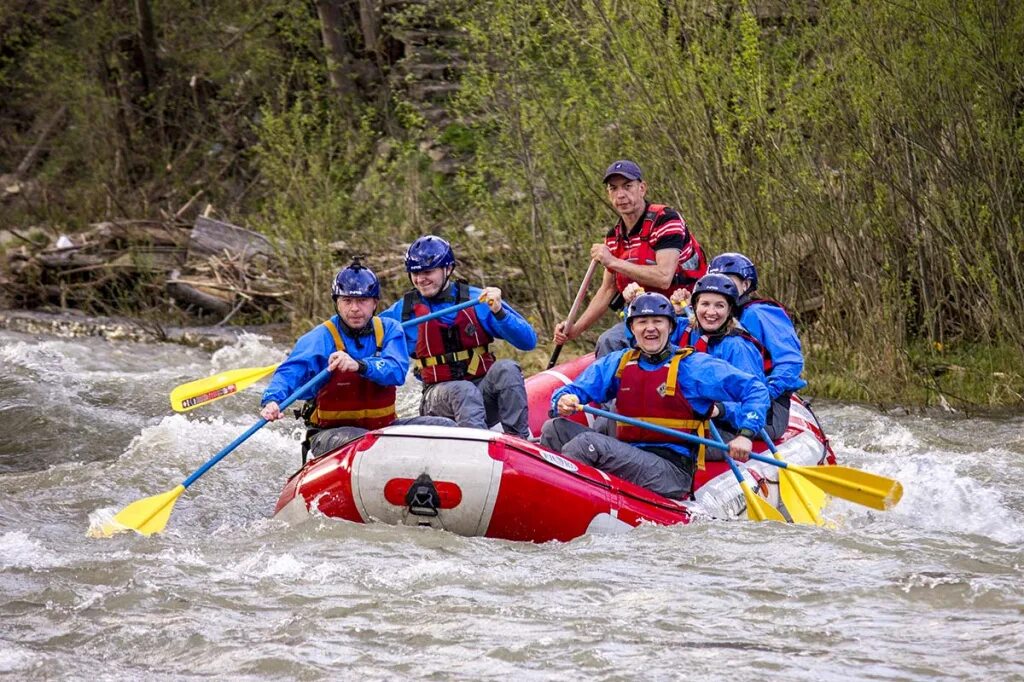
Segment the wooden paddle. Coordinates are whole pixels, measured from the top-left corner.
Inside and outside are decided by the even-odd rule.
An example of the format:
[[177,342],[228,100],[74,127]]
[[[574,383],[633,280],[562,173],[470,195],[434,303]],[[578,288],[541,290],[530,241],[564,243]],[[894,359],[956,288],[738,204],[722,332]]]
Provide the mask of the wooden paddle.
[[[177,412],[186,412],[235,394],[241,391],[274,372],[280,364],[270,366],[230,370],[212,376],[182,384],[174,388],[169,396],[172,409]],[[447,314],[465,309],[477,304],[481,300],[471,300],[444,308],[426,315],[402,323],[403,328],[424,322]]]
[[[826,465],[800,466],[752,453],[751,458],[777,467],[784,468],[812,480],[828,494],[879,510],[886,510],[898,503],[903,494],[902,485],[894,479],[840,465]],[[719,442],[634,419],[589,406],[582,406],[582,411],[659,432],[697,444],[703,444],[710,447],[722,448]]]
[[[598,260],[591,260],[589,267],[582,281],[577,294],[565,321],[566,334],[574,322],[597,266]],[[547,365],[547,369],[553,368],[556,364],[561,351],[563,344],[557,344],[554,349]]]

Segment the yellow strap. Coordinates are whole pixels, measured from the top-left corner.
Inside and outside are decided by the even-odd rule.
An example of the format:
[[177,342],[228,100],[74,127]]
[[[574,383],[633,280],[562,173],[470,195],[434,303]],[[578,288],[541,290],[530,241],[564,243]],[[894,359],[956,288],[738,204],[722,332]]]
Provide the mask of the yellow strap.
[[338,351],[342,351],[346,350],[344,342],[337,328],[332,319],[324,321],[323,326],[327,328],[331,334],[334,340],[336,349]]
[[364,418],[377,418],[392,415],[396,413],[394,404],[389,406],[380,408],[353,410],[343,410],[329,411],[317,409],[314,416],[321,421],[346,420],[352,420]]
[[447,364],[460,361],[470,360],[470,365],[467,371],[472,375],[481,360],[485,348],[481,346],[468,350],[464,350],[437,356],[430,356],[426,358],[414,358],[413,362],[417,368],[432,367],[442,364]]
[[[698,449],[697,462],[697,467],[700,471],[705,469],[706,453],[706,447],[704,444],[700,444]],[[707,421],[701,421],[697,427],[697,435],[702,438],[706,438],[706,429]]]
[[640,355],[639,351],[635,349],[631,349],[624,353],[620,360],[615,376],[620,379],[626,366],[632,362],[637,361]]
[[478,370],[482,360],[482,355],[477,348],[473,348],[472,356],[468,365],[466,371],[469,376],[475,376]]
[[[378,316],[371,317],[374,332],[375,344],[379,353],[383,348],[384,334],[384,328],[382,319]],[[326,327],[334,339],[336,350],[341,351],[347,350],[342,337],[332,319],[324,321],[323,326]]]
[[372,320],[376,345],[379,353],[383,348],[384,332],[384,328],[382,320],[379,316],[373,316]]

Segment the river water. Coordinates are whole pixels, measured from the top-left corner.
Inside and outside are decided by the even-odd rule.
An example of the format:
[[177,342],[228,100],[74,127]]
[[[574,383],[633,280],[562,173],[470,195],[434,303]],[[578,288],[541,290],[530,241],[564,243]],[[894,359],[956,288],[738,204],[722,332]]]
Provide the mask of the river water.
[[[212,354],[182,347],[34,337],[0,330],[0,677],[23,680],[82,679],[402,679],[905,680],[1024,679],[1024,420],[890,415],[854,405],[822,405],[817,409],[842,463],[898,478],[906,490],[901,504],[885,513],[835,500],[826,510],[831,528],[713,521],[682,527],[644,527],[623,535],[588,536],[569,543],[537,545],[460,537],[427,529],[363,526],[320,518],[293,528],[269,518],[285,478],[298,467],[298,422],[266,426],[181,495],[164,534],[147,538],[129,532],[104,540],[85,537],[91,520],[107,517],[134,500],[171,489],[257,420],[258,386],[185,416],[170,412],[167,395],[174,385],[223,370],[274,363],[288,350],[254,336]],[[411,389],[399,403],[407,413],[417,402]]]

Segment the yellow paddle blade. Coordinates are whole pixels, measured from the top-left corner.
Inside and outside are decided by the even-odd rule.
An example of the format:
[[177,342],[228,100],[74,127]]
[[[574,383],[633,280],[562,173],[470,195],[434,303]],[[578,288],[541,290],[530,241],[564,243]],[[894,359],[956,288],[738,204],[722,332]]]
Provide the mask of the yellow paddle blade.
[[784,523],[788,522],[777,509],[758,496],[753,493],[748,483],[744,480],[739,482],[746,500],[748,519],[755,521],[764,521],[769,520]]
[[112,521],[92,533],[94,537],[109,537],[114,534],[126,530],[134,530],[146,536],[162,531],[166,526],[175,502],[185,489],[184,485],[179,485],[170,491],[139,500],[129,505],[115,516]]
[[180,385],[173,390],[170,395],[170,401],[172,409],[177,412],[186,412],[233,394],[244,389],[275,371],[279,365],[272,365],[267,367],[235,369]]
[[827,494],[880,510],[886,510],[896,505],[902,497],[903,493],[902,485],[894,479],[849,467],[834,465],[801,466],[789,464],[788,469],[811,480]]
[[786,469],[780,469],[780,497],[794,523],[804,524],[825,525],[819,513],[826,501],[826,493],[820,488],[796,474]]

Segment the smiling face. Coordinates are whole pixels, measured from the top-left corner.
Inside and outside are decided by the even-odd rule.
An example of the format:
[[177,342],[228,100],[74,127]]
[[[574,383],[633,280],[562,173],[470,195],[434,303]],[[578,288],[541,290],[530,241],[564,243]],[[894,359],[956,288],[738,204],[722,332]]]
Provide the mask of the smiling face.
[[451,273],[451,268],[434,268],[432,269],[410,273],[410,277],[413,285],[422,296],[426,298],[431,298],[437,296],[441,291],[447,279]]
[[340,296],[336,301],[336,307],[341,318],[348,327],[354,330],[362,329],[369,321],[373,315],[378,301],[374,298]]
[[725,296],[714,293],[701,293],[696,303],[694,310],[698,323],[703,330],[709,332],[717,331],[729,320],[730,310],[730,305],[728,300]]
[[641,180],[630,180],[620,175],[614,175],[607,179],[606,187],[609,199],[618,215],[628,222],[634,221],[642,214],[645,204],[646,184]]
[[662,351],[668,343],[672,326],[672,322],[668,317],[660,316],[644,316],[633,318],[630,328],[637,342],[638,348],[643,352],[650,355],[655,355]]

